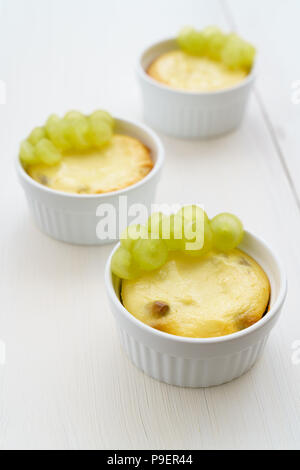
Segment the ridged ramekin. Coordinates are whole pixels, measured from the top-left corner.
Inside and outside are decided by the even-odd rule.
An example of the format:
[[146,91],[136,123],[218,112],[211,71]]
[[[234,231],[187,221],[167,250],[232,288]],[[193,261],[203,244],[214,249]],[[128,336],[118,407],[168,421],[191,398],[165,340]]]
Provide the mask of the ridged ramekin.
[[120,281],[111,274],[111,257],[119,245],[114,249],[107,263],[105,277],[106,287],[111,308],[115,318],[123,347],[133,363],[147,374],[160,381],[173,385],[185,387],[206,387],[218,385],[228,382],[246,373],[255,363],[262,353],[270,332],[278,319],[286,294],[287,287],[285,274],[275,254],[264,241],[247,231],[240,248],[253,257],[262,267],[268,276],[271,286],[271,293],[270,310],[260,321],[245,330],[223,337],[199,339],[175,336],[156,330],[141,322],[128,312],[121,303],[119,294],[120,288]]
[[144,115],[145,121],[156,129],[168,135],[183,138],[208,138],[224,134],[238,127],[242,120],[248,99],[254,80],[254,67],[246,79],[239,84],[227,89],[210,92],[193,92],[171,88],[151,78],[147,73],[148,67],[156,58],[162,54],[178,48],[175,39],[168,39],[153,45],[145,50],[141,55],[138,62],[137,73],[142,92]]
[[117,227],[118,234],[116,238],[100,239],[96,232],[100,219],[100,207],[104,208],[111,204],[115,210],[116,219],[111,222],[119,221],[119,205],[121,196],[126,196],[128,209],[133,204],[142,203],[149,212],[155,196],[157,184],[159,180],[164,159],[164,150],[160,140],[154,132],[147,127],[133,121],[116,118],[116,132],[137,138],[150,149],[152,158],[154,162],[154,167],[146,177],[137,183],[124,189],[109,193],[93,195],[73,194],[53,190],[36,182],[26,173],[17,157],[17,172],[22,186],[25,192],[31,214],[41,231],[58,240],[74,244],[87,245],[100,245],[116,241],[123,228],[129,224],[125,216],[124,223]]

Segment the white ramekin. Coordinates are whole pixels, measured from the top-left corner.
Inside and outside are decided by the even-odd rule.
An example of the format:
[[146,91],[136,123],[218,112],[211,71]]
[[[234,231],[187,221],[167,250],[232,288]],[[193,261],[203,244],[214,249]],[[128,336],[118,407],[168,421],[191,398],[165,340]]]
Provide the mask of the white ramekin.
[[241,123],[249,96],[254,80],[254,68],[244,81],[231,88],[213,92],[192,92],[174,89],[158,82],[150,77],[147,73],[148,66],[159,56],[164,53],[178,48],[175,39],[168,39],[153,45],[145,50],[140,56],[137,69],[138,80],[141,86],[145,121],[150,125],[168,135],[183,138],[208,138],[224,134],[236,128]]
[[[126,219],[127,214],[123,214],[119,222],[119,212],[123,212],[120,204],[121,196],[126,196],[128,208],[134,204],[140,203],[146,206],[149,212],[154,199],[157,185],[159,180],[164,159],[164,150],[160,140],[154,132],[147,127],[132,121],[116,118],[116,132],[137,138],[150,149],[152,158],[154,162],[154,168],[147,176],[136,184],[115,192],[96,195],[70,194],[50,189],[36,182],[25,172],[18,157],[17,161],[17,172],[28,202],[30,210],[37,225],[44,233],[56,239],[70,243],[84,245],[100,245],[116,241],[120,232],[127,226]],[[117,223],[117,238],[103,239],[99,225],[101,210],[105,210],[107,205],[114,206],[116,218],[112,221]]]
[[134,364],[147,374],[160,381],[173,385],[187,387],[206,387],[218,385],[228,382],[247,372],[254,364],[262,353],[270,332],[278,319],[286,294],[287,287],[285,274],[277,258],[264,241],[247,231],[240,248],[255,258],[265,271],[270,281],[271,287],[271,293],[270,310],[259,322],[244,330],[224,337],[201,339],[187,338],[171,335],[154,329],[141,322],[130,314],[123,306],[119,299],[120,281],[111,274],[111,257],[119,245],[114,249],[107,263],[105,277],[106,287],[111,308],[115,318],[123,347]]

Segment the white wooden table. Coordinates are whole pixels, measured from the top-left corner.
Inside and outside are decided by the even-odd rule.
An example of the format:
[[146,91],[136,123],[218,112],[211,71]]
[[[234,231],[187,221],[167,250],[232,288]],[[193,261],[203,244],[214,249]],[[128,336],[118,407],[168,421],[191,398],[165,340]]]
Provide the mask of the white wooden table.
[[[293,345],[300,337],[299,280],[300,272],[300,104],[292,104],[292,83],[300,79],[300,65],[298,49],[300,4],[298,0],[209,0],[109,0],[0,0],[0,79],[7,83],[7,104],[0,106],[1,189],[0,270],[0,338],[6,345],[6,363],[0,366],[0,448],[131,449],[300,448],[300,366],[292,361]],[[54,111],[60,113],[75,108],[88,112],[99,107],[129,118],[141,119],[141,102],[133,70],[137,54],[144,46],[163,37],[174,35],[186,23],[201,27],[210,23],[226,28],[235,28],[259,47],[258,80],[242,127],[231,135],[215,140],[196,142],[175,140],[161,136],[167,153],[164,175],[158,191],[157,202],[202,202],[210,215],[225,210],[240,214],[246,226],[272,243],[284,261],[289,279],[289,291],[283,314],[267,346],[264,356],[251,372],[230,384],[212,389],[194,390],[175,388],[156,382],[133,367],[120,349],[113,319],[108,307],[103,282],[103,269],[111,247],[93,248],[70,246],[49,239],[37,230],[30,219],[23,193],[16,179],[13,162],[19,141],[36,125]]]

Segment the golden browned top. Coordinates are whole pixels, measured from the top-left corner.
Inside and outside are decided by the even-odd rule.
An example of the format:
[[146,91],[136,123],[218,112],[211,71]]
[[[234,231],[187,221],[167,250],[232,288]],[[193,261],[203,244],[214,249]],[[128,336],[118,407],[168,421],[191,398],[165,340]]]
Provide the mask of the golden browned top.
[[181,89],[189,91],[207,92],[229,88],[244,80],[247,75],[247,71],[241,70],[233,71],[229,69],[223,64],[204,57],[193,56],[179,50],[175,50],[166,53],[157,58],[148,69],[148,74],[154,79],[164,84],[177,89]]
[[37,181],[53,189],[71,193],[94,194],[106,193],[122,189],[132,185],[144,178],[153,168],[153,162],[151,158],[150,151],[138,140],[129,136],[115,134],[108,145],[100,149],[93,149],[86,152],[72,152],[64,154],[61,161],[58,165],[52,167],[42,164],[32,165],[27,168],[28,174]]
[[270,286],[267,276],[255,260],[242,251],[235,249],[228,253],[212,252],[205,256],[198,258],[179,253],[172,253],[167,263],[158,270],[146,273],[135,280],[122,282],[122,300],[125,307],[130,313],[143,322],[155,328],[168,333],[180,336],[200,338],[224,336],[246,328],[258,321],[263,315],[268,305],[270,294]]

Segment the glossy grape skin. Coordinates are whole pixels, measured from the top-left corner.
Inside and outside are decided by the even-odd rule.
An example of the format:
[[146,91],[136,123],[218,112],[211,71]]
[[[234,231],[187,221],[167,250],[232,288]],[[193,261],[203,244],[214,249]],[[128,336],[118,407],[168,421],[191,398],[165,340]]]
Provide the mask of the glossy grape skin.
[[[183,231],[183,238],[185,246],[185,250],[189,251],[201,251],[201,249],[195,250],[195,245],[196,241],[199,246],[206,246],[209,242],[205,243],[205,229],[209,235],[209,221],[208,217],[206,213],[200,206],[194,205],[185,206],[178,212],[178,216],[182,217]],[[209,236],[207,235],[207,241]],[[191,244],[194,245],[192,248]],[[204,247],[203,250],[204,253]]]
[[133,251],[132,250],[136,241],[141,238],[146,239],[150,236],[146,227],[140,224],[136,224],[138,225],[131,225],[124,230],[121,235],[120,239],[121,245],[129,251]]
[[203,245],[200,241],[201,248],[197,249],[197,243],[195,239],[194,244],[191,248],[190,244],[186,244],[186,246],[185,253],[190,256],[202,256],[212,250],[213,246],[213,233],[211,229],[210,224],[208,220],[204,220],[204,234]]
[[162,238],[165,242],[167,246],[169,251],[183,251],[185,243],[183,235],[182,217],[175,214],[168,216],[164,215],[162,221]]
[[205,211],[200,206],[193,204],[195,205],[184,206],[178,211],[178,215],[182,216],[183,217],[187,220],[194,220],[198,217],[200,218],[204,218],[204,220],[208,221],[208,217]]
[[221,58],[222,51],[224,47],[226,39],[226,35],[217,27],[213,26],[207,26],[202,32],[205,39],[205,55],[213,60],[219,61]]
[[240,38],[239,36],[234,33],[227,36],[226,42],[222,51],[221,57],[224,64],[229,68],[233,70],[243,68],[250,72],[255,58],[256,50],[254,46]]
[[38,163],[39,161],[35,151],[35,150],[34,146],[28,141],[26,140],[21,143],[19,156],[21,163],[25,166]]
[[131,253],[122,246],[117,249],[112,258],[111,265],[112,272],[117,276],[122,279],[130,280],[138,277],[141,271],[135,262]]
[[108,143],[112,139],[113,131],[115,126],[115,122],[112,116],[107,112],[103,110],[97,110],[89,116],[89,124],[90,128],[89,135],[89,140],[91,144],[96,147],[100,148]]
[[141,239],[135,243],[133,251],[133,256],[135,260],[138,264],[142,270],[149,271],[156,269],[164,265],[167,259],[168,255],[168,249],[166,244],[163,240]]
[[[244,232],[242,222],[235,216],[228,213],[219,214],[210,221],[205,211],[197,205],[183,207],[177,214],[168,216],[161,213],[154,213],[149,219],[146,226],[136,225],[129,226],[121,237],[121,247],[123,251],[115,264],[114,272],[123,278],[133,279],[144,271],[151,271],[159,268],[166,263],[169,251],[184,251],[186,256],[197,257],[203,256],[213,249],[225,252],[235,248],[242,240]],[[158,235],[160,239],[146,238],[153,235]]]
[[115,122],[113,117],[107,111],[101,110],[97,110],[90,115],[90,120],[93,121],[105,121],[113,130],[115,126]]
[[210,223],[211,228],[213,233],[213,243],[215,248],[219,250],[224,252],[229,251],[235,248],[240,244],[242,240],[244,235],[244,231],[242,223],[239,218],[232,214],[226,213],[221,213],[213,218]]
[[76,151],[85,151],[92,147],[101,147],[109,142],[113,134],[114,120],[110,114],[102,110],[94,112],[91,116],[87,117],[78,111],[71,111],[66,114],[63,119],[54,114],[49,117],[44,127],[36,127],[30,134],[27,140],[23,142],[20,147],[20,160],[24,166],[33,164],[42,163],[49,165],[56,165],[62,158],[61,152]]
[[83,118],[86,118],[86,116],[80,112],[75,110],[71,110],[66,113],[63,119],[70,120],[75,120],[73,121],[79,120]]
[[205,54],[205,38],[202,33],[203,32],[198,31],[193,28],[189,27],[184,27],[180,32],[177,39],[178,44],[181,49],[185,52],[192,55],[196,55],[200,56]]
[[69,143],[71,148],[75,150],[87,150],[90,146],[89,137],[90,127],[88,118],[81,113],[76,111],[71,111],[66,114],[63,120],[64,122],[64,135],[66,139]]
[[113,135],[113,128],[107,121],[102,118],[90,116],[89,119],[89,127],[90,125],[89,134],[89,141],[90,145],[100,148],[107,144],[111,139]]
[[160,239],[164,240],[169,250],[172,251],[182,250],[184,245],[183,239],[182,222],[182,218],[176,215],[172,214],[169,216],[164,214],[160,212],[156,212],[151,215],[148,220],[147,224],[148,230],[152,239]]
[[31,133],[27,139],[34,147],[41,139],[46,138],[46,132],[44,127],[36,127]]
[[157,239],[162,238],[163,232],[162,234],[163,229],[162,222],[163,224],[164,214],[161,212],[154,212],[149,218],[146,225],[148,231],[151,235],[151,239]]
[[213,60],[222,62],[224,65],[233,70],[245,69],[248,73],[251,69],[255,60],[256,50],[254,46],[241,38],[236,33],[225,34],[217,27],[213,26],[209,26],[200,31],[198,31],[190,27],[186,27],[178,34],[177,42],[181,50],[189,54],[201,57],[207,57]]
[[50,140],[45,138],[40,140],[37,144],[35,148],[35,151],[37,158],[40,162],[50,166],[58,164],[61,160],[62,156],[60,152]]
[[71,147],[70,143],[65,135],[65,121],[61,119],[56,115],[52,114],[48,119],[45,126],[47,136],[55,146],[59,149],[63,151],[69,150]]
[[111,140],[113,133],[114,121],[110,114],[105,111],[100,110],[87,117],[78,111],[69,111],[62,120],[56,115],[51,115],[47,121],[45,127],[47,136],[61,151],[75,150],[82,151],[87,150],[92,147],[100,148],[106,144]]

